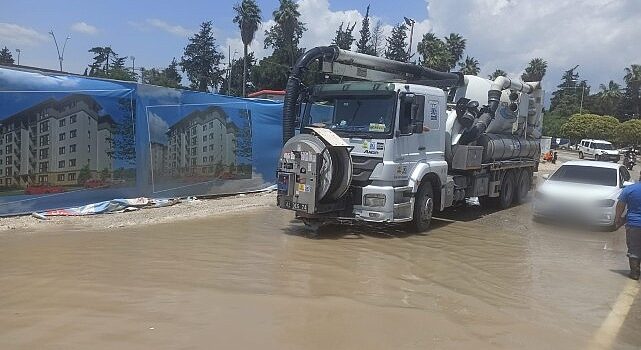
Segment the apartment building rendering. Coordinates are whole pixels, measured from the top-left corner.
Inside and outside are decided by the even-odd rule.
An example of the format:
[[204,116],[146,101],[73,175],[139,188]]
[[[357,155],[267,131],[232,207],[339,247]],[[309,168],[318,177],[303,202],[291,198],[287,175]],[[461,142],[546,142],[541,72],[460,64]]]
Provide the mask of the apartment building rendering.
[[152,144],[152,158],[154,171],[160,171],[161,167],[156,165],[162,158],[164,163],[164,170],[162,175],[176,177],[202,175],[217,175],[221,172],[230,171],[236,164],[236,136],[239,130],[220,107],[213,106],[206,109],[192,112],[170,127],[167,133],[168,141],[166,150]]
[[90,95],[72,94],[60,99],[49,99],[6,118],[0,122],[0,186],[9,187],[17,186],[23,188],[31,184],[50,184],[68,186],[79,185],[78,179],[80,170],[87,164],[93,178],[106,169],[111,175],[114,165],[114,160],[112,156],[112,143],[115,124],[109,115],[98,115],[102,108]]

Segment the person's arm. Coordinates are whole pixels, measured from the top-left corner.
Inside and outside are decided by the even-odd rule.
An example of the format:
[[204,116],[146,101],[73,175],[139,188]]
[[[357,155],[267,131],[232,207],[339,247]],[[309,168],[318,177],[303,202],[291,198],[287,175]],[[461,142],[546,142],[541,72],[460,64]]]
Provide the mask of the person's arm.
[[626,207],[626,203],[623,201],[619,200],[617,203],[616,207],[615,218],[615,222],[617,227],[621,227],[625,222],[626,221],[623,215],[624,212]]
[[625,223],[626,220],[623,216],[627,203],[628,196],[629,192],[629,186],[628,188],[624,188],[620,195],[619,196],[618,201],[616,206],[615,217],[615,222],[619,228],[621,226]]

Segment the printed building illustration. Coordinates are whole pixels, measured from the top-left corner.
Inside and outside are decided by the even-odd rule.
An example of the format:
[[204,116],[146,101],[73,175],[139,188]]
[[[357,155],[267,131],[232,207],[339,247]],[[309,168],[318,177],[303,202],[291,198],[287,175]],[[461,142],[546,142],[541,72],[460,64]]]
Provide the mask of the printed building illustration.
[[[201,111],[194,111],[169,128],[168,134],[167,156],[165,162],[166,175],[173,176],[206,175],[212,174],[217,175],[222,172],[227,171],[236,164],[236,135],[239,129],[227,116],[220,107],[213,106]],[[153,155],[154,149],[152,144],[152,159],[161,159],[160,154]],[[157,146],[155,153],[163,152]]]
[[87,165],[93,177],[105,169],[111,174],[113,170],[112,142],[115,123],[110,116],[100,116],[98,112],[103,108],[89,95],[73,94],[59,100],[49,99],[0,121],[0,186],[12,186],[25,187],[31,184],[79,185],[78,179],[81,168]]

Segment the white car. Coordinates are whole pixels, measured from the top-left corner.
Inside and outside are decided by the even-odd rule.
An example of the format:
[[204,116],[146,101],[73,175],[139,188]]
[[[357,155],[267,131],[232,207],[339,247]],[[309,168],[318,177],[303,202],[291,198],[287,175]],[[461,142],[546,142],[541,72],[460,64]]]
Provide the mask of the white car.
[[533,204],[533,214],[535,218],[559,219],[573,222],[586,223],[590,226],[606,227],[615,228],[615,210],[618,197],[623,187],[630,185],[630,174],[624,166],[608,162],[576,161],[570,161],[563,164],[551,176],[542,176],[546,180],[540,185],[535,193]]
[[602,140],[584,139],[578,144],[579,158],[582,159],[593,159],[599,161],[609,161],[620,162],[620,154],[618,150],[613,147],[612,143]]

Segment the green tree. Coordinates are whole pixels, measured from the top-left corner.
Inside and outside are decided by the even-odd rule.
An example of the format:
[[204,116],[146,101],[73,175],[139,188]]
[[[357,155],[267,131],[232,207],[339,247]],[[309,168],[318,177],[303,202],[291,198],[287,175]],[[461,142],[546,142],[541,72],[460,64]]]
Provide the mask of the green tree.
[[348,22],[346,29],[343,29],[344,22],[343,24],[342,22],[336,32],[336,35],[332,42],[332,44],[337,46],[342,49],[347,50],[351,50],[352,45],[355,39],[352,33],[355,27],[356,23],[355,23],[350,27]]
[[629,145],[636,146],[641,145],[641,120],[637,119],[629,120],[619,124],[615,131],[616,141],[624,145]]
[[464,61],[459,63],[459,67],[461,68],[461,73],[468,75],[476,75],[479,73],[480,69],[480,65],[478,60],[473,57],[467,55]]
[[264,48],[272,48],[273,52],[270,56],[264,57],[252,71],[252,79],[257,88],[284,89],[286,84],[290,69],[302,53],[302,49],[297,48],[303,33],[306,29],[304,25],[299,19],[300,15],[297,4],[291,0],[280,0],[280,7],[273,13],[275,24],[265,31],[266,39],[265,37]]
[[525,69],[525,72],[521,76],[521,80],[527,82],[532,82],[541,81],[545,75],[547,70],[547,62],[541,58],[535,58],[530,61],[528,65]]
[[494,80],[500,76],[507,77],[507,73],[501,69],[496,69],[492,74],[487,77],[491,80]]
[[641,65],[637,64],[632,64],[631,66],[625,68],[625,73],[624,80],[626,84],[625,92],[623,97],[624,107],[624,114],[628,116],[626,119],[641,117]]
[[[230,74],[223,81],[221,85],[220,93],[233,96],[243,96],[243,86],[246,87],[245,91],[250,93],[256,91],[251,80],[243,84],[242,75],[243,69],[247,69],[248,75],[251,76],[256,62],[253,53],[249,53],[247,57],[248,61],[246,66],[243,58],[233,61]],[[227,80],[231,78],[231,82]]]
[[563,116],[556,114],[547,112],[543,119],[542,131],[543,135],[550,136],[557,136],[562,135],[561,131],[561,127],[568,121],[569,117],[567,116]]
[[385,50],[385,44],[386,40],[384,34],[383,28],[383,24],[381,20],[377,20],[372,28],[371,32],[371,36],[369,42],[373,55],[378,56],[382,55]]
[[87,180],[91,179],[91,172],[89,167],[89,163],[86,163],[80,170],[78,176],[78,183],[80,184],[84,184]]
[[575,114],[569,118],[567,122],[562,125],[561,130],[561,135],[570,139],[576,142],[577,141],[586,138],[600,139],[613,141],[619,122],[616,118],[609,116],[602,116],[591,114]]
[[232,21],[238,25],[241,32],[241,37],[243,44],[243,65],[244,63],[242,74],[242,97],[246,96],[246,89],[248,72],[248,68],[246,64],[248,61],[248,47],[254,39],[257,31],[262,19],[261,16],[261,11],[255,0],[242,0],[242,2],[234,7],[236,15]]
[[219,51],[213,34],[212,21],[206,21],[201,24],[199,32],[189,38],[189,44],[185,47],[183,56],[180,63],[182,71],[186,73],[192,89],[204,92],[210,87],[214,89],[218,87],[223,75],[223,70],[219,67],[220,63],[224,58],[224,55]]
[[444,41],[440,39],[433,33],[426,33],[417,45],[417,51],[421,56],[420,61],[423,66],[440,71],[449,71],[453,60],[451,50]]
[[398,61],[405,62],[409,59],[406,40],[407,38],[407,29],[405,24],[402,23],[397,25],[392,29],[391,36],[385,40],[387,40],[387,47],[385,53],[385,58]]
[[360,38],[357,44],[357,52],[370,55],[376,55],[375,49],[371,42],[372,37],[369,26],[370,22],[369,14],[370,8],[369,4],[366,9],[366,13],[362,21],[361,28],[359,32]]
[[454,69],[463,56],[466,46],[466,40],[460,34],[454,33],[450,33],[449,36],[445,37],[445,44],[450,54],[449,68],[448,70]]
[[113,138],[110,140],[112,144],[112,150],[107,154],[111,158],[121,160],[131,165],[135,165],[136,159],[135,129],[136,113],[136,99],[129,97],[119,99],[118,106],[123,117],[122,119],[116,122]]
[[178,64],[175,57],[167,68],[161,69],[154,68],[148,69],[141,68],[141,77],[142,83],[147,84],[172,88],[184,88],[181,84],[182,77],[178,71]]
[[[581,101],[585,100],[586,96],[589,96],[590,88],[585,80],[580,80],[579,73],[574,71],[577,69],[575,68],[565,71],[557,90],[552,93],[550,111],[563,116],[569,116],[581,112]],[[582,112],[588,113],[589,109],[584,107]],[[583,104],[586,106],[589,104]]]
[[608,115],[616,115],[618,106],[622,96],[621,86],[612,80],[610,80],[608,85],[600,84],[599,88],[600,90],[596,97],[597,103],[595,104],[597,108],[593,108],[595,112],[599,112],[599,114]]
[[1,51],[0,49],[0,64],[11,65],[15,64],[14,63],[14,59],[9,49],[5,46]]
[[302,53],[298,46],[303,33],[306,29],[304,23],[299,20],[300,16],[298,9],[298,4],[291,0],[280,0],[279,8],[273,12],[275,24],[265,32],[265,39],[264,44],[265,48],[273,48],[275,56],[279,58],[279,63],[288,64],[290,67],[294,65],[298,57]]
[[119,80],[130,81],[137,81],[137,75],[131,70],[124,66],[127,58],[128,57],[120,57],[111,47],[107,46],[102,47],[98,46],[90,49],[87,51],[94,54],[93,62],[89,66],[90,69],[88,73],[89,76]]

